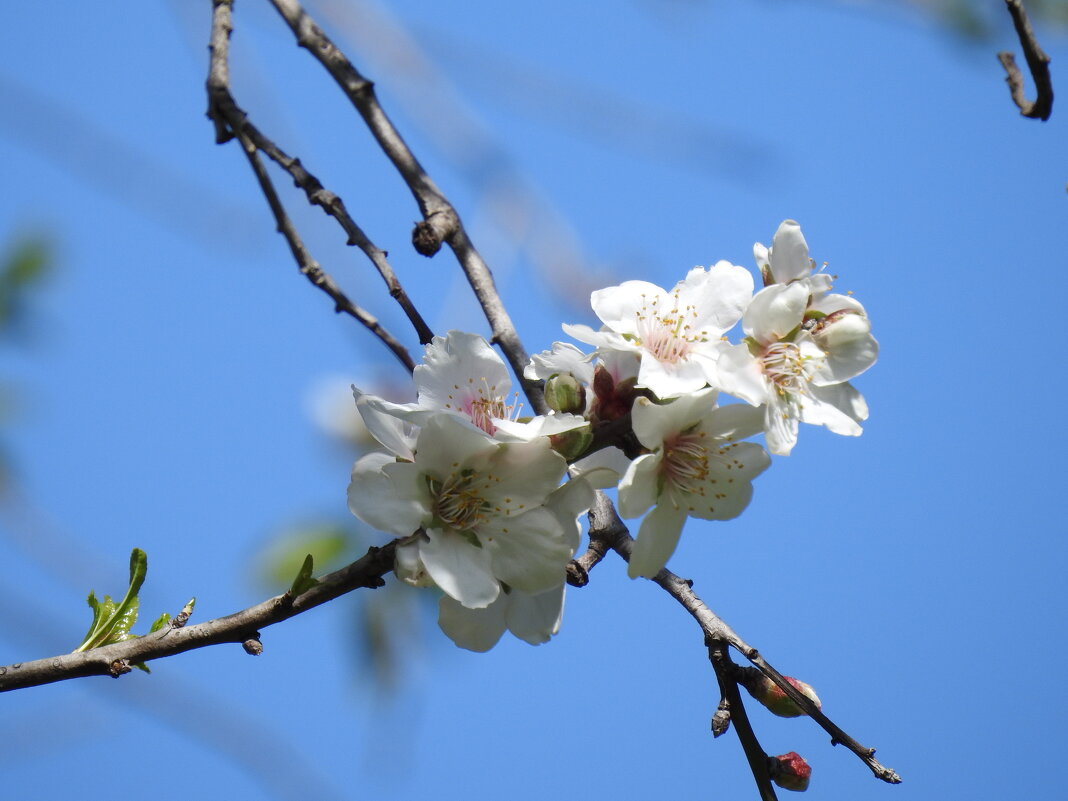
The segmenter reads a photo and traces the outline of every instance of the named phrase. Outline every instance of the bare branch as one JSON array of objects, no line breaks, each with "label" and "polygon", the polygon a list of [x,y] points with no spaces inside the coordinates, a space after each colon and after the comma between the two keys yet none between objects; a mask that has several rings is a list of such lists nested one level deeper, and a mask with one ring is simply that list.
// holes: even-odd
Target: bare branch
[{"label": "bare branch", "polygon": [[762,801],[778,801],[768,770],[768,756],[759,743],[748,719],[734,674],[735,666],[729,655],[728,643],[722,640],[711,639],[706,641],[710,660],[715,671],[722,696],[720,708],[725,705],[730,711],[730,719],[733,723],[751,770]]},{"label": "bare branch", "polygon": [[[875,749],[865,747],[847,734],[824,714],[812,701],[801,693],[761,656],[758,650],[747,643],[693,592],[692,582],[681,578],[664,568],[652,580],[669,594],[695,618],[704,633],[706,642],[722,641],[733,647],[770,679],[808,715],[832,736],[832,743],[844,745],[864,762],[877,778],[892,784],[901,783],[900,776],[874,759]],[[590,512],[590,537],[604,538],[625,561],[629,561],[634,541],[606,495],[600,491]]]},{"label": "bare branch", "polygon": [[1032,102],[1026,97],[1022,73],[1016,65],[1014,55],[1008,51],[998,52],[998,58],[1007,73],[1006,81],[1009,86],[1012,100],[1019,109],[1022,116],[1047,121],[1051,114],[1053,99],[1053,89],[1049,68],[1050,58],[1042,49],[1037,41],[1029,19],[1021,0],[1005,0],[1024,53],[1036,90],[1036,99]]},{"label": "bare branch", "polygon": [[334,300],[335,310],[352,316],[385,344],[411,373],[414,369],[414,362],[406,348],[369,313],[351,301],[308,252],[284,208],[258,154],[261,149],[282,166],[306,192],[310,202],[316,203],[335,216],[349,235],[349,242],[360,246],[371,259],[415,327],[421,341],[428,342],[433,335],[400,286],[382,251],[373,245],[349,216],[337,196],[324,190],[318,180],[304,169],[297,159],[291,159],[247,120],[247,115],[237,105],[229,91],[229,70],[228,59],[229,37],[232,30],[232,0],[214,0],[210,50],[211,56],[207,84],[209,99],[208,115],[215,125],[217,143],[223,143],[236,137],[240,142],[275,218],[278,230],[285,238],[302,274]]},{"label": "bare branch", "polygon": [[529,359],[509,315],[499,297],[491,272],[469,238],[456,211],[418,161],[378,102],[373,83],[360,73],[296,0],[270,0],[292,30],[299,46],[308,50],[331,75],[358,112],[383,151],[397,170],[413,195],[423,217],[413,231],[413,244],[422,255],[432,256],[444,242],[452,249],[472,288],[491,327],[493,342],[499,345],[509,362],[531,405],[537,413],[546,413],[540,382],[528,380],[522,373]]},{"label": "bare branch", "polygon": [[383,576],[392,570],[397,539],[382,547],[373,547],[360,559],[341,569],[322,577],[315,586],[295,598],[284,594],[230,615],[201,623],[176,628],[169,626],[148,635],[86,651],[0,667],[0,693],[75,678],[99,675],[119,676],[131,670],[131,665],[174,655],[199,648],[226,643],[243,644],[249,653],[255,652],[259,643],[259,630],[288,619],[359,588],[377,588],[384,584]]}]

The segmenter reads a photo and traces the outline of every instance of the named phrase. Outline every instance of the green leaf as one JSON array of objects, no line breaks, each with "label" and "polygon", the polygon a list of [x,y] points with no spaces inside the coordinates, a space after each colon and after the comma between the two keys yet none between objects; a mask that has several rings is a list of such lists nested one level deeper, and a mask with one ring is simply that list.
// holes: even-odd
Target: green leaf
[{"label": "green leaf", "polygon": [[171,618],[168,612],[163,612],[153,623],[150,629],[149,633],[153,633],[160,630],[170,622]]},{"label": "green leaf", "polygon": [[130,558],[130,585],[122,601],[118,605],[106,594],[102,602],[98,602],[92,591],[88,598],[88,604],[93,610],[93,619],[88,633],[75,652],[81,652],[107,644],[124,640],[131,636],[130,631],[137,618],[139,602],[138,593],[145,580],[147,573],[147,555],[140,549],[134,548]]},{"label": "green leaf", "polygon": [[306,555],[301,567],[288,592],[291,597],[296,597],[302,594],[319,583],[312,575],[314,563],[313,557],[310,553]]}]

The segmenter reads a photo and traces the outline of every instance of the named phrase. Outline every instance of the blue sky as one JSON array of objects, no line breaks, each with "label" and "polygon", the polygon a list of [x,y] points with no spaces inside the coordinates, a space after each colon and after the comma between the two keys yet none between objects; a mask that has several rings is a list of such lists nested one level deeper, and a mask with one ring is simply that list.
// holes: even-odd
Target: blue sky
[{"label": "blue sky", "polygon": [[[814,767],[811,797],[863,799],[1028,798],[1056,788],[1068,694],[1056,678],[1063,659],[1065,525],[1057,498],[1064,475],[1062,329],[1066,280],[1064,108],[1044,124],[1018,117],[992,52],[1017,46],[1007,20],[995,42],[967,46],[919,16],[846,4],[797,2],[389,3],[387,11],[338,0],[315,4],[462,216],[494,271],[529,351],[549,348],[563,322],[593,323],[587,291],[634,277],[670,286],[691,267],[724,258],[752,268],[752,242],[768,242],[782,218],[800,220],[813,253],[866,305],[882,348],[879,364],[855,382],[872,407],[863,437],[853,440],[806,428],[796,449],[757,481],[753,504],[736,522],[690,525],[670,566],[778,668],[815,685],[831,717],[905,777],[901,787],[884,786],[812,724],[751,712],[768,752],[800,751]],[[0,243],[39,231],[55,242],[55,272],[33,303],[32,335],[0,352],[16,405],[2,432],[20,495],[0,516],[0,665],[73,649],[87,626],[86,592],[122,593],[130,548],[147,550],[146,619],[197,596],[200,621],[248,606],[273,592],[258,579],[261,553],[281,529],[315,520],[343,522],[350,455],[316,428],[307,411],[309,388],[331,374],[370,385],[404,378],[383,349],[299,277],[236,145],[216,146],[204,115],[209,3],[173,2],[109,6],[15,5],[0,66],[0,149],[7,191],[0,197]],[[584,590],[570,592],[562,633],[542,648],[506,639],[487,655],[463,653],[402,604],[387,621],[414,636],[404,650],[397,692],[386,698],[360,664],[357,604],[342,602],[265,631],[263,657],[215,647],[154,664],[152,674],[66,683],[4,695],[3,783],[12,797],[102,799],[151,781],[153,798],[540,798],[576,787],[596,798],[756,797],[734,734],[713,742],[707,723],[719,697],[698,629],[678,606],[609,556]],[[487,331],[446,253],[427,261],[406,244],[418,211],[344,100],[264,3],[241,0],[233,43],[234,93],[253,119],[332,188],[391,260],[433,328]],[[316,258],[413,348],[417,343],[367,264],[322,214],[292,191],[285,197]],[[408,81],[394,58],[399,27],[435,69],[431,90],[407,48]],[[1055,70],[1068,59],[1064,37],[1038,28]]]}]

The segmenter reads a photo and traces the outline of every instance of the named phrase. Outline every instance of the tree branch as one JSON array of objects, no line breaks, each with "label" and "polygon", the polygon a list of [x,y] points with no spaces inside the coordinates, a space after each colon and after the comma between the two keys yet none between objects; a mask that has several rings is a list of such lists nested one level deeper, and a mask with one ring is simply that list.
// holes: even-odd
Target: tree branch
[{"label": "tree branch", "polygon": [[542,414],[547,411],[542,395],[540,382],[527,379],[523,374],[528,357],[509,315],[499,297],[491,272],[466,233],[459,215],[416,158],[378,102],[373,83],[360,73],[296,0],[271,0],[272,4],[293,32],[299,46],[308,50],[330,74],[360,115],[382,150],[397,170],[413,195],[423,217],[413,232],[413,244],[418,252],[427,256],[433,256],[444,242],[452,249],[472,288],[491,327],[491,341],[500,346],[535,412]]},{"label": "tree branch", "polygon": [[762,801],[778,801],[768,770],[768,756],[759,743],[747,716],[734,674],[736,666],[730,658],[727,641],[709,638],[706,642],[710,660],[716,674],[722,697],[720,708],[726,707],[730,713],[730,719],[739,738],[759,792]]},{"label": "tree branch", "polygon": [[433,335],[410,301],[385,258],[385,253],[373,245],[347,213],[339,197],[324,189],[319,181],[304,169],[298,160],[289,157],[247,120],[247,114],[237,106],[229,90],[228,48],[232,25],[232,0],[213,0],[213,15],[210,50],[211,55],[207,86],[209,98],[208,115],[215,126],[217,143],[224,143],[236,137],[240,142],[275,218],[278,231],[284,235],[302,274],[334,300],[336,311],[349,314],[382,341],[411,373],[414,369],[414,362],[406,348],[369,313],[351,301],[308,252],[285,210],[257,152],[261,150],[287,170],[312,203],[319,205],[338,220],[349,237],[349,243],[358,245],[375,265],[395,298],[407,314],[422,342],[429,342]]},{"label": "tree branch", "polygon": [[[900,783],[900,776],[874,759],[875,749],[865,747],[847,734],[824,714],[814,703],[795,688],[761,656],[758,650],[747,643],[724,621],[709,608],[692,590],[692,582],[681,578],[664,568],[652,580],[669,594],[695,618],[704,633],[706,642],[721,641],[733,647],[778,686],[808,715],[832,736],[832,744],[843,744],[866,764],[876,777],[890,784]],[[591,541],[596,537],[605,539],[612,549],[626,561],[630,559],[634,542],[626,526],[619,517],[610,500],[603,492],[599,492],[589,514]]]},{"label": "tree branch", "polygon": [[1036,90],[1036,98],[1033,102],[1028,100],[1025,93],[1023,77],[1015,62],[1014,55],[1008,51],[999,52],[997,56],[1007,73],[1006,82],[1009,86],[1012,100],[1019,109],[1022,116],[1047,121],[1051,114],[1053,99],[1053,89],[1049,68],[1050,58],[1042,49],[1037,41],[1029,19],[1021,0],[1005,0],[1006,6],[1012,18],[1014,26],[1022,47]]},{"label": "tree branch", "polygon": [[295,598],[286,593],[230,615],[201,623],[177,628],[170,626],[144,636],[86,651],[0,667],[0,692],[4,692],[76,678],[99,675],[119,676],[131,670],[131,665],[174,655],[199,648],[226,643],[241,643],[248,653],[262,652],[259,630],[295,616],[359,588],[377,588],[384,584],[383,576],[393,569],[394,554],[398,539],[384,546],[371,548],[360,559],[341,569],[320,578],[317,584]]}]

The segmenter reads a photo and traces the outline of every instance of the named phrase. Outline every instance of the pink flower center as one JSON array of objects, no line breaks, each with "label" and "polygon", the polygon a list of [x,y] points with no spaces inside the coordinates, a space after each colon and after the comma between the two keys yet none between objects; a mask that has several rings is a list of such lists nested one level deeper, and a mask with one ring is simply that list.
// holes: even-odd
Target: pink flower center
[{"label": "pink flower center", "polygon": [[694,349],[695,344],[705,341],[700,330],[695,331],[691,322],[697,318],[697,309],[692,305],[680,306],[679,289],[672,293],[673,303],[670,309],[660,308],[661,296],[655,296],[650,300],[643,294],[643,303],[637,314],[637,330],[641,345],[659,361],[674,364],[687,358]]}]

